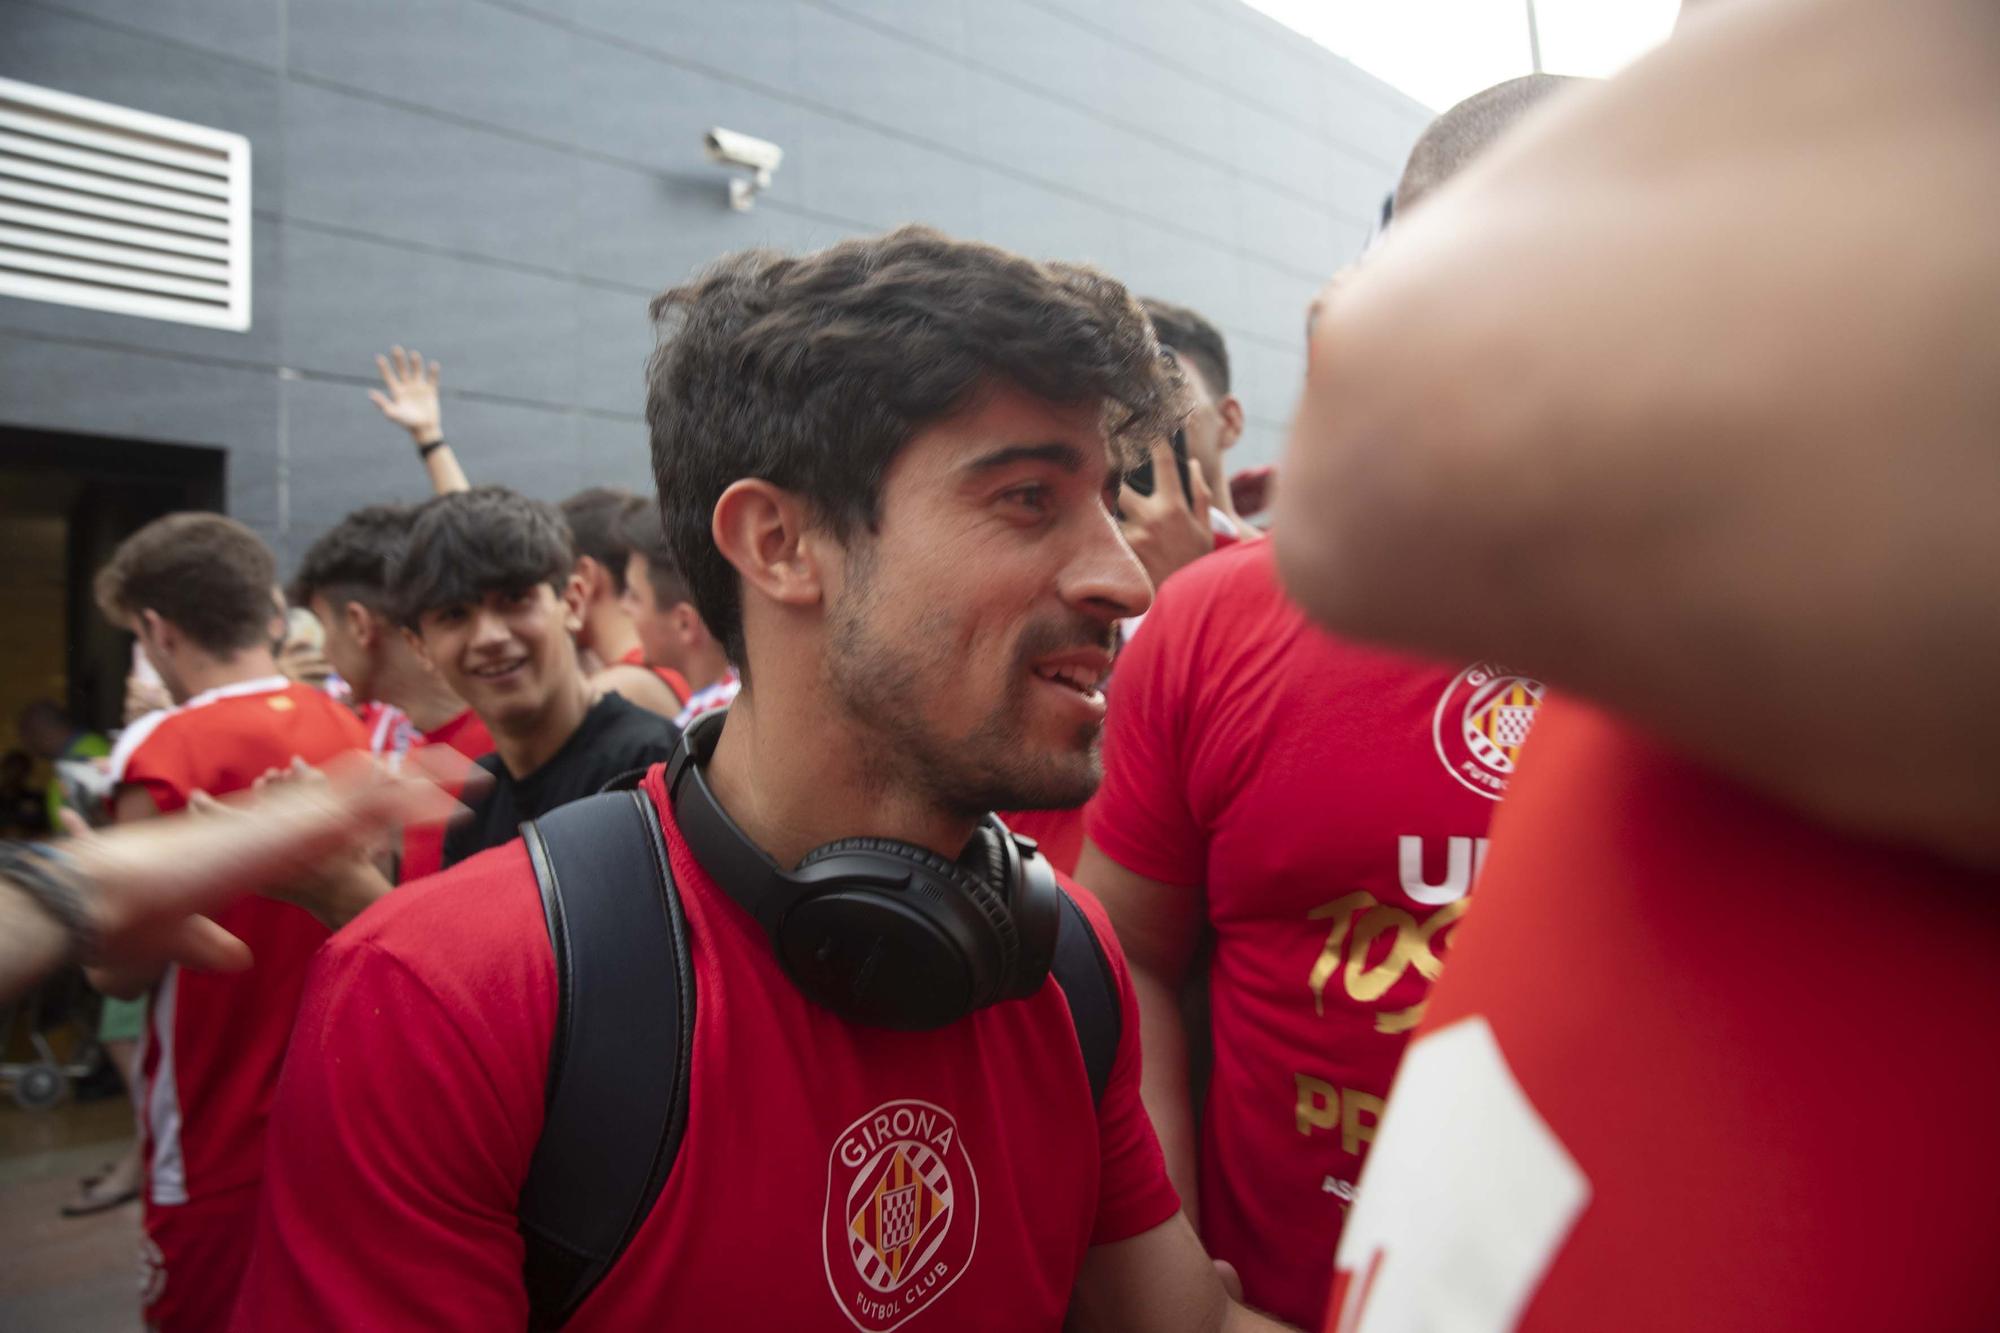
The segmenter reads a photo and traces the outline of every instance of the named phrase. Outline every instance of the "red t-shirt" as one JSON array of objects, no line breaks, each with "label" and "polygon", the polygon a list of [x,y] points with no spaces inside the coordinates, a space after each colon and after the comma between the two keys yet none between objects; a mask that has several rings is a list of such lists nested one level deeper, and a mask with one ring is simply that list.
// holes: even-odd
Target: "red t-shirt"
[{"label": "red t-shirt", "polygon": [[1258,540],[1207,556],[1167,580],[1143,628],[1121,655],[1109,690],[1104,783],[1086,814],[1089,838],[1120,866],[1159,883],[1202,887],[1215,946],[1209,982],[1214,1061],[1200,1144],[1201,1228],[1211,1253],[1238,1266],[1250,1303],[1297,1323],[1318,1320],[1331,1276],[1326,1266],[1409,1031],[1415,1026],[1479,863],[1490,813],[1507,780],[1542,687],[1492,666],[1438,667],[1339,640],[1309,625],[1280,589],[1269,544]]},{"label": "red t-shirt", "polygon": [[1992,1056],[2000,980],[2000,878],[1828,833],[1657,745],[1609,716],[1564,698],[1550,705],[1523,776],[1501,813],[1477,911],[1413,1044],[1339,1255],[1348,1312],[1329,1314],[1326,1328],[1381,1333],[1449,1326],[1473,1333],[1519,1329],[1737,1332],[2000,1328],[1994,1245],[2000,1224],[2000,1065]]},{"label": "red t-shirt", "polygon": [[[661,813],[690,937],[696,994],[690,1107],[685,1136],[660,1197],[623,1257],[567,1327],[578,1332],[640,1328],[829,1330],[1058,1328],[1085,1249],[1148,1231],[1178,1208],[1139,1096],[1138,1016],[1118,948],[1094,901],[1077,892],[1118,974],[1125,1013],[1122,1043],[1101,1109],[1094,1109],[1067,1002],[1054,985],[936,1032],[906,1033],[849,1025],[805,999],[780,971],[764,933],[694,862],[671,819],[656,767],[644,782]],[[516,1202],[540,1130],[557,996],[541,898],[518,839],[383,899],[331,941],[316,966],[278,1097],[258,1241],[234,1326],[242,1331],[309,1328],[523,1328],[527,1312]],[[633,1017],[632,1059],[669,1058],[674,1038]]]},{"label": "red t-shirt", "polygon": [[[488,729],[475,712],[467,708],[432,731],[420,733],[412,748],[446,746],[469,761],[475,761],[494,751],[494,742]],[[398,883],[408,883],[441,869],[446,823],[405,826]],[[457,795],[471,769],[469,762],[463,775],[448,786],[453,795]]]},{"label": "red t-shirt", "polygon": [[409,750],[419,739],[421,734],[403,710],[380,700],[368,700],[360,706],[358,716],[369,737],[369,752],[390,764],[392,769],[399,766]]},{"label": "red t-shirt", "polygon": [[[171,1206],[255,1184],[260,1174],[265,1117],[312,954],[328,932],[303,910],[264,898],[246,897],[211,915],[249,946],[256,962],[242,974],[211,974],[170,966],[152,992],[142,1065],[143,1087],[141,1125],[148,1209]],[[139,721],[121,737],[111,761],[116,784],[144,788],[162,812],[178,811],[196,789],[218,796],[248,788],[269,769],[286,767],[296,756],[316,765],[344,752],[367,748],[368,736],[352,713],[319,690],[274,676],[211,690]]]},{"label": "red t-shirt", "polygon": [[668,667],[653,665],[645,661],[643,647],[633,647],[618,659],[618,664],[644,666],[651,670],[665,682],[682,704],[687,704],[693,692],[687,680],[677,671]]}]

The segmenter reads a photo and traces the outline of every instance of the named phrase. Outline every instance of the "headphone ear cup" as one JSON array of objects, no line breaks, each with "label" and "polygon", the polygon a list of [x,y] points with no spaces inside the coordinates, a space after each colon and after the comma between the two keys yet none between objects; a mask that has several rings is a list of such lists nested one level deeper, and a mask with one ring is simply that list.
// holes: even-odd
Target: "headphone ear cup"
[{"label": "headphone ear cup", "polygon": [[1061,914],[1061,892],[1054,868],[1031,840],[1014,838],[997,817],[989,817],[981,832],[988,834],[998,866],[994,882],[1006,886],[1009,914],[1017,939],[1016,965],[1003,984],[1001,998],[1026,998],[1038,991],[1052,967]]},{"label": "headphone ear cup", "polygon": [[919,872],[912,880],[918,909],[933,918],[952,914],[973,928],[967,932],[942,931],[945,935],[964,934],[990,946],[980,950],[984,956],[967,960],[975,978],[971,991],[974,1009],[1002,996],[1018,967],[1019,937],[1004,895],[991,885],[1005,883],[1003,876],[987,881],[981,873],[1005,853],[992,843],[990,831],[982,825],[960,862],[954,862],[925,849],[892,839],[862,837],[842,839],[809,852],[793,873],[802,875],[817,863],[847,855],[886,857],[909,865]]}]

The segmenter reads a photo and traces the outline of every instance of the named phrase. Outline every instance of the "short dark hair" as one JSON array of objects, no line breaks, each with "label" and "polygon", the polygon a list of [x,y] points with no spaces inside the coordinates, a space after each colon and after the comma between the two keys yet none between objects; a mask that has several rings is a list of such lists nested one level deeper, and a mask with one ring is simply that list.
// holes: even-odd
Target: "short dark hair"
[{"label": "short dark hair", "polygon": [[108,619],[123,625],[149,609],[168,621],[204,651],[225,657],[247,648],[269,644],[274,616],[275,559],[266,544],[246,525],[214,512],[179,512],[152,521],[124,540],[95,578],[95,600]]},{"label": "short dark hair", "polygon": [[741,478],[758,477],[804,496],[816,519],[840,538],[877,522],[881,485],[892,459],[921,428],[967,408],[981,392],[1003,384],[1053,404],[1102,403],[1111,440],[1126,453],[1171,428],[1181,393],[1140,307],[1121,283],[1087,266],[1032,261],[990,245],[955,240],[929,228],[910,226],[876,237],[850,239],[802,258],[755,250],[729,256],[651,303],[660,341],[648,364],[648,416],[654,472],[667,542],[693,593],[696,608],[739,668],[746,663],[738,575],[711,540],[712,512],[724,489]]},{"label": "short dark hair", "polygon": [[335,607],[355,602],[384,615],[394,615],[394,575],[409,540],[414,510],[405,504],[376,504],[354,510],[318,538],[305,552],[286,594],[292,606],[306,606],[314,596],[323,596]]},{"label": "short dark hair", "polygon": [[655,605],[663,608],[692,600],[692,593],[673,556],[658,506],[647,500],[634,496],[620,515],[620,534],[631,554],[645,560]]},{"label": "short dark hair", "polygon": [[401,623],[415,630],[426,611],[476,602],[489,591],[519,591],[545,582],[560,592],[575,564],[569,529],[557,508],[500,486],[483,486],[436,497],[416,509],[408,542],[394,574],[396,612]]},{"label": "short dark hair", "polygon": [[1159,342],[1196,366],[1208,387],[1218,398],[1230,392],[1230,372],[1228,351],[1222,333],[1212,322],[1191,308],[1155,298],[1143,298],[1141,303],[1152,323]]},{"label": "short dark hair", "polygon": [[1513,78],[1469,96],[1439,115],[1421,134],[1412,149],[1393,198],[1393,214],[1400,217],[1424,195],[1444,184],[1513,127],[1524,115],[1560,89],[1584,81],[1574,77],[1536,73]]},{"label": "short dark hair", "polygon": [[636,497],[631,491],[607,487],[591,487],[561,501],[560,509],[569,527],[573,546],[579,557],[588,555],[609,572],[615,592],[623,593],[625,586],[625,568],[629,545],[620,534],[620,515]]}]

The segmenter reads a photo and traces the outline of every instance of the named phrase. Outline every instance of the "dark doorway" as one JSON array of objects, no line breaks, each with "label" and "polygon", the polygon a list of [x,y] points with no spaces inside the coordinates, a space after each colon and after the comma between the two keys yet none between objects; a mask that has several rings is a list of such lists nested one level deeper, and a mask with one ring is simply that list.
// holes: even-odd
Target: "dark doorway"
[{"label": "dark doorway", "polygon": [[0,728],[12,749],[15,718],[21,706],[38,697],[61,702],[78,722],[104,732],[121,726],[124,683],[131,660],[131,636],[107,624],[92,602],[92,577],[123,538],[156,516],[184,509],[222,510],[225,496],[225,452],[217,449],[14,428],[0,426],[0,545],[11,571],[0,597]]}]

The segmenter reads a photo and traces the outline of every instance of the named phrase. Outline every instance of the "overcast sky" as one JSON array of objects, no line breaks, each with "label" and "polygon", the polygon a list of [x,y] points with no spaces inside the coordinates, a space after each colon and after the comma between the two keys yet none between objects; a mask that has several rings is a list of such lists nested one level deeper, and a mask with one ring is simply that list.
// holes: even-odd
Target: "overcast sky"
[{"label": "overcast sky", "polygon": [[[1440,111],[1471,93],[1531,69],[1526,0],[1246,0],[1253,7],[1320,43],[1432,108]],[[1667,37],[1677,13],[1680,0],[1534,0],[1544,69],[1553,73],[1604,76],[1612,73]]]}]

